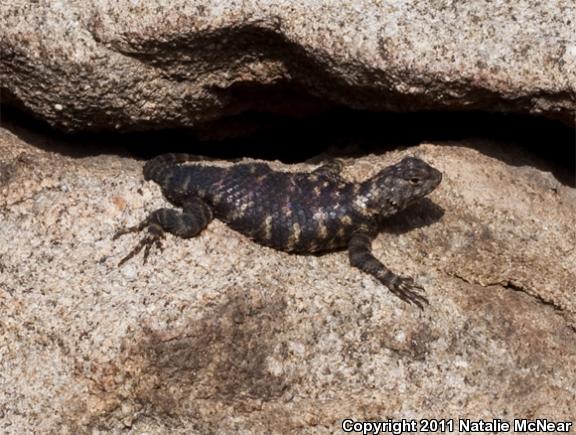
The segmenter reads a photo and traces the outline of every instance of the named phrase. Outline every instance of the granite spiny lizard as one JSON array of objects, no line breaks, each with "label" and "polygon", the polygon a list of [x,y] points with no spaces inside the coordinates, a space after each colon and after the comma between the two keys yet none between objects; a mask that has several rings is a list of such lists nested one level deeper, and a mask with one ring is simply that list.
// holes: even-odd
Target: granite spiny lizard
[{"label": "granite spiny lizard", "polygon": [[121,261],[120,265],[144,249],[144,262],[153,246],[160,248],[165,231],[183,238],[196,237],[214,217],[258,243],[286,252],[305,254],[347,248],[351,265],[375,277],[401,299],[422,308],[427,299],[418,292],[425,290],[408,277],[400,277],[389,270],[371,253],[371,243],[382,227],[382,219],[392,215],[433,191],[441,183],[442,173],[416,157],[407,157],[398,163],[385,168],[364,182],[354,183],[344,180],[340,175],[343,165],[341,160],[333,160],[308,173],[294,173],[273,171],[266,163],[241,163],[225,168],[196,163],[182,164],[198,159],[194,156],[185,154],[165,154],[148,161],[144,167],[144,178],[159,184],[166,199],[181,210],[162,208],[154,211],[138,225],[119,231],[114,237],[147,229],[148,233],[134,249]]}]

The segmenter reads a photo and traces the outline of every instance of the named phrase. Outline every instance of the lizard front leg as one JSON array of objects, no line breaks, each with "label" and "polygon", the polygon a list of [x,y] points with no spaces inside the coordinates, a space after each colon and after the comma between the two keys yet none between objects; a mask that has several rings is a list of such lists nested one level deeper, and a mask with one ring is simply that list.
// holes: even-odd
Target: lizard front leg
[{"label": "lizard front leg", "polygon": [[423,304],[428,304],[428,300],[423,296],[416,292],[425,290],[421,287],[416,285],[411,277],[402,277],[395,274],[388,269],[378,260],[374,256],[371,251],[372,238],[368,234],[360,233],[354,235],[351,239],[348,246],[349,257],[351,265],[373,276],[392,291],[391,292],[407,303],[413,303],[423,310]]},{"label": "lizard front leg", "polygon": [[148,233],[118,264],[120,266],[144,249],[144,263],[145,263],[153,246],[159,249],[162,249],[162,241],[165,231],[182,238],[190,238],[199,234],[208,224],[213,218],[213,214],[211,209],[205,202],[200,199],[195,197],[191,197],[182,202],[182,212],[174,209],[162,208],[153,212],[139,224],[135,226],[120,230],[113,237],[113,241],[125,234],[133,232],[139,232],[146,229]]}]

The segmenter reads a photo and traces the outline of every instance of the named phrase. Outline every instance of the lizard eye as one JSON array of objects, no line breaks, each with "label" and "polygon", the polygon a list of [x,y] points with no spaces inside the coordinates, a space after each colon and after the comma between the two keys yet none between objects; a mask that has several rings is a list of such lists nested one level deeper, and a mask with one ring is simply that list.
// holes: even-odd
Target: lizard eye
[{"label": "lizard eye", "polygon": [[420,180],[417,178],[411,178],[410,177],[409,182],[414,185],[418,184]]}]

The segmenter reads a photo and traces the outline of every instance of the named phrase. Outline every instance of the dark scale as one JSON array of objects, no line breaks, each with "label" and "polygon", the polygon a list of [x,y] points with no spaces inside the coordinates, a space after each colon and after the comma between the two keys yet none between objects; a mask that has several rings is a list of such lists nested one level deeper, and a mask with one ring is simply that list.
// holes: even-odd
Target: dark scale
[{"label": "dark scale", "polygon": [[144,165],[144,177],[159,184],[166,198],[182,211],[165,208],[154,211],[141,224],[118,232],[114,238],[127,233],[147,229],[149,234],[119,263],[122,264],[143,249],[145,262],[153,245],[159,248],[165,231],[183,238],[196,237],[214,217],[258,243],[283,251],[304,254],[347,248],[351,264],[376,278],[404,301],[415,304],[421,308],[428,300],[418,292],[424,290],[413,282],[412,278],[395,275],[372,255],[371,243],[380,230],[382,218],[392,215],[434,190],[442,180],[442,173],[418,158],[410,157],[384,169],[371,178],[361,183],[348,182],[340,176],[343,164],[340,160],[334,160],[309,173],[274,172],[266,163],[243,163],[224,168],[202,164],[182,164],[195,160],[194,156],[183,154],[167,154],[155,158]]}]

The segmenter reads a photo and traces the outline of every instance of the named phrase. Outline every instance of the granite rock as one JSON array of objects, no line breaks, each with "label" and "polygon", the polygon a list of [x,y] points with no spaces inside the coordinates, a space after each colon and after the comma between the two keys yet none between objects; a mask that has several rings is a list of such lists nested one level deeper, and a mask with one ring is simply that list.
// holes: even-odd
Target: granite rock
[{"label": "granite rock", "polygon": [[54,126],[69,131],[104,130],[142,130],[179,127],[201,128],[249,111],[300,115],[342,106],[359,109],[403,111],[424,110],[475,110],[537,114],[559,119],[574,126],[576,109],[576,4],[570,0],[550,2],[523,0],[512,2],[476,1],[394,1],[372,0],[331,2],[274,0],[192,1],[135,1],[131,0],[86,2],[41,0],[34,2],[6,0],[0,10],[0,78],[4,103],[21,107]]},{"label": "granite rock", "polygon": [[[196,239],[183,240],[168,236],[162,253],[155,253],[144,266],[138,256],[122,267],[116,265],[140,238],[135,235],[111,241],[117,228],[138,222],[147,212],[165,204],[157,185],[143,182],[140,162],[112,155],[74,156],[40,149],[16,132],[0,129],[0,414],[0,431],[7,433],[94,433],[98,430],[131,433],[336,433],[343,418],[379,420],[431,418],[524,418],[573,419],[576,406],[576,228],[576,189],[558,181],[545,165],[514,149],[487,143],[426,143],[401,151],[346,159],[345,177],[360,180],[406,155],[417,155],[444,172],[443,183],[424,202],[390,220],[388,230],[375,240],[374,252],[394,271],[412,275],[427,289],[430,305],[423,311],[403,303],[368,276],[350,267],[344,251],[320,256],[290,255],[254,244],[216,220]],[[304,162],[292,168],[311,168]]]}]

